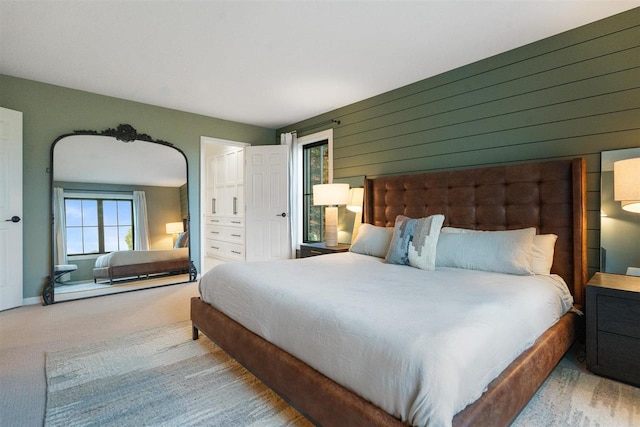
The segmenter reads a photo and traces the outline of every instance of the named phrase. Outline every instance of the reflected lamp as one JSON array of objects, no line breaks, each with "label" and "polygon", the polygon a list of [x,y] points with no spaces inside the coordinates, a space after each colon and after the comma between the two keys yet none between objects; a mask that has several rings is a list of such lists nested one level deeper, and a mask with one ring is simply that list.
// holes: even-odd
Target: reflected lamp
[{"label": "reflected lamp", "polygon": [[629,212],[640,213],[640,158],[633,158],[614,162],[614,201],[620,201],[622,209]]},{"label": "reflected lamp", "polygon": [[173,222],[169,223],[166,223],[166,232],[167,234],[171,234],[173,237],[173,241],[175,244],[176,238],[177,240],[178,235],[184,231],[183,223],[181,222]]},{"label": "reflected lamp", "polygon": [[325,246],[330,247],[337,246],[338,216],[338,205],[346,205],[349,200],[349,184],[318,184],[313,186],[313,204],[316,206],[325,206]]}]

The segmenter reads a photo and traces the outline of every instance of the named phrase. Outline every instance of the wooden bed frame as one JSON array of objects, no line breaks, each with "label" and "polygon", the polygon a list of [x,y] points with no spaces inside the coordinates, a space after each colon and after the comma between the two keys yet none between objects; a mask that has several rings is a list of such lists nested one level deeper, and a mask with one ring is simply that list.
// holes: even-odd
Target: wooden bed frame
[{"label": "wooden bed frame", "polygon": [[[445,213],[445,225],[486,230],[515,229],[534,226],[540,234],[552,233],[558,235],[552,272],[563,277],[572,292],[577,309],[583,305],[586,279],[586,180],[584,159],[567,160],[378,178],[365,180],[364,221],[375,225],[392,226],[398,213],[415,218],[438,213]],[[403,426],[402,422],[330,379],[271,343],[254,334],[219,311],[195,297],[191,302],[191,317],[193,325],[193,339],[197,339],[200,330],[313,422],[325,426]],[[535,393],[574,341],[578,315],[570,311],[547,331],[490,384],[487,391],[475,402],[456,415],[453,420],[453,426],[505,426],[510,424]]]}]

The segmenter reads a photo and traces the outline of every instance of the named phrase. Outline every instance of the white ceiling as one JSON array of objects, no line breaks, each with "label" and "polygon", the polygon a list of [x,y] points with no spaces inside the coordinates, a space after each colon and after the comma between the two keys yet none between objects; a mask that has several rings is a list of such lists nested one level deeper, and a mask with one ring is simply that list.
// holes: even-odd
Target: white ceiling
[{"label": "white ceiling", "polygon": [[0,73],[131,100],[271,128],[278,128],[458,67],[639,6],[640,0],[548,0],[296,1],[23,1],[0,0]]}]

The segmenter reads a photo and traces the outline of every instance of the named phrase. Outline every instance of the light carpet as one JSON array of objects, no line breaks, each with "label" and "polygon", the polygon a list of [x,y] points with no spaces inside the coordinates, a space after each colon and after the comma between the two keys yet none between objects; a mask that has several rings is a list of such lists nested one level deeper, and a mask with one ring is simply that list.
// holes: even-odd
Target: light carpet
[{"label": "light carpet", "polygon": [[[186,321],[129,335],[110,341],[48,354],[46,359],[47,397],[45,426],[140,426],[184,426],[195,425],[218,426],[311,426],[309,422],[207,338],[203,337],[196,341],[191,340],[191,323]],[[517,427],[543,426],[640,426],[640,389],[569,368],[557,367],[513,425]]]}]

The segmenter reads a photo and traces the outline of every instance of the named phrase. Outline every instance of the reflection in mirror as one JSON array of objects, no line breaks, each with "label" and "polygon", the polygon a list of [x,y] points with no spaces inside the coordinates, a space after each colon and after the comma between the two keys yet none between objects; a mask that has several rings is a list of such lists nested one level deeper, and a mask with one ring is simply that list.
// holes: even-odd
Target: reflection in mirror
[{"label": "reflection in mirror", "polygon": [[52,212],[52,269],[49,281],[43,293],[45,304],[62,301],[191,281],[195,280],[196,272],[190,257],[187,164],[185,155],[169,143],[153,140],[149,135],[139,135],[130,125],[121,125],[117,128],[101,132],[80,131],[58,138],[52,146],[51,182]]},{"label": "reflection in mirror", "polygon": [[640,215],[637,208],[640,201],[640,167],[634,162],[640,162],[640,148],[634,148],[602,152],[601,161],[601,271],[616,274],[623,274],[640,276]]}]

